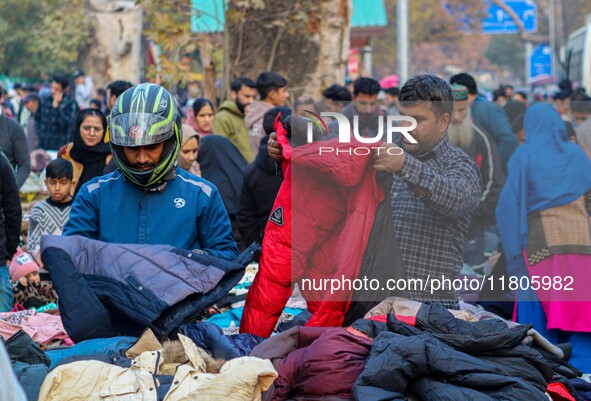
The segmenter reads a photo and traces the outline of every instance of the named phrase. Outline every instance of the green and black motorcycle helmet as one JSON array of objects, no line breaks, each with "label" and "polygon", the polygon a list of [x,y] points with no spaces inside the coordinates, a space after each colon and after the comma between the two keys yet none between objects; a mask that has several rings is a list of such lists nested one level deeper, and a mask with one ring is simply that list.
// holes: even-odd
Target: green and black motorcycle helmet
[{"label": "green and black motorcycle helmet", "polygon": [[[181,118],[173,98],[168,91],[159,85],[148,83],[144,83],[128,89],[117,98],[109,117],[109,133],[111,150],[116,163],[125,176],[134,184],[144,189],[151,189],[160,185],[162,180],[175,165],[182,140],[182,133]],[[147,170],[139,170],[132,167],[124,153],[123,147],[135,147],[153,145],[164,141],[164,146],[160,160],[154,168]]]}]

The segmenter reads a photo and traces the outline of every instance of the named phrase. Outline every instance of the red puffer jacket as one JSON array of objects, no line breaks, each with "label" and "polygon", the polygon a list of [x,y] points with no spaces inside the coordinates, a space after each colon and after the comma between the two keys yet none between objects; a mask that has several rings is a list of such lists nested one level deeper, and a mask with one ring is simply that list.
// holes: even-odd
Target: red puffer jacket
[{"label": "red puffer jacket", "polygon": [[[282,165],[284,179],[265,230],[259,271],[248,293],[239,331],[267,337],[271,334],[284,307],[292,292],[293,283],[298,283],[312,316],[307,326],[341,326],[349,308],[352,293],[349,289],[333,292],[303,288],[301,279],[305,278],[319,280],[344,277],[352,280],[358,277],[363,258],[375,217],[378,204],[384,199],[384,192],[376,180],[372,155],[361,156],[349,153],[355,148],[367,146],[359,142],[339,143],[338,139],[308,144],[292,149],[287,139],[285,130],[278,124],[277,129],[278,140],[283,148],[284,161]],[[327,148],[333,148],[334,152],[328,152]]]}]

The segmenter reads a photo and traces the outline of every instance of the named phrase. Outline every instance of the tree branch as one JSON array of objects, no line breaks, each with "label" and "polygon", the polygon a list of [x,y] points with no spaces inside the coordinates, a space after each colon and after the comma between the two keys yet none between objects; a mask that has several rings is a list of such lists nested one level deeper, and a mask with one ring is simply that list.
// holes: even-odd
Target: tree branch
[{"label": "tree branch", "polygon": [[549,36],[541,34],[534,34],[526,32],[525,28],[522,22],[519,17],[512,8],[507,5],[503,0],[491,0],[492,3],[496,5],[508,14],[512,19],[516,25],[519,31],[520,38],[525,41],[531,42],[535,44],[545,44],[549,42]]}]

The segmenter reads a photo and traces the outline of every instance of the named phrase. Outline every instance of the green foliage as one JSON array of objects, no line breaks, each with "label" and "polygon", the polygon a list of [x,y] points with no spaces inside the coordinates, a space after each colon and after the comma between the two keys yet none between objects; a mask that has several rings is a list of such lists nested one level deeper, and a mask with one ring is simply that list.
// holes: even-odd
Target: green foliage
[{"label": "green foliage", "polygon": [[493,35],[486,53],[486,57],[496,65],[508,67],[518,71],[524,68],[525,62],[525,49],[524,42],[520,39],[518,34],[511,34],[509,35]]},{"label": "green foliage", "polygon": [[57,71],[71,71],[79,65],[87,47],[91,44],[93,39],[96,23],[89,14],[87,0],[1,0],[0,5],[0,71],[7,74],[33,78],[46,76]]},{"label": "green foliage", "polygon": [[179,63],[181,56],[186,53],[192,53],[196,48],[197,35],[191,31],[190,18],[195,11],[191,7],[190,0],[140,0],[136,2],[144,7],[144,35],[162,49],[159,66],[150,65],[145,73],[149,80],[158,82],[167,87],[175,87],[179,82],[182,86],[193,79],[188,65]]}]

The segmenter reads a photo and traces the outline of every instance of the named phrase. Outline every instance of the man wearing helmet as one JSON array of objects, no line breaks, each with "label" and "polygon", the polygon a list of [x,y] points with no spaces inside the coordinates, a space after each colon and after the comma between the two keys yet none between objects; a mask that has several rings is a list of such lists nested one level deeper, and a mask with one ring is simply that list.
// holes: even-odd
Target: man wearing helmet
[{"label": "man wearing helmet", "polygon": [[130,88],[117,98],[109,118],[110,143],[114,159],[118,167],[117,171],[90,181],[81,188],[73,204],[69,220],[64,229],[63,235],[78,235],[112,243],[167,244],[181,249],[198,250],[208,254],[230,260],[239,255],[232,233],[230,222],[217,188],[207,181],[182,170],[175,165],[182,138],[181,118],[173,99],[167,90],[155,84],[145,83]]}]

